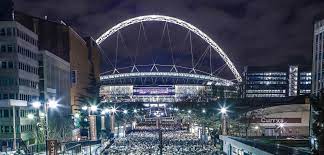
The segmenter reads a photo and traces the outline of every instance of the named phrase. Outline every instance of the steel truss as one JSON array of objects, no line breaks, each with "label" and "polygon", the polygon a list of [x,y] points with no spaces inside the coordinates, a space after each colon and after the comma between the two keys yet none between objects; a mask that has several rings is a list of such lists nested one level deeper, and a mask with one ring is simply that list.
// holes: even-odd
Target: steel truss
[{"label": "steel truss", "polygon": [[[194,73],[191,68],[181,66],[169,65],[152,64],[148,65],[136,65],[112,70],[101,74],[100,79],[102,81],[118,81],[127,79],[142,78],[166,78],[187,79],[191,79],[199,81],[203,81],[212,83],[213,85],[224,86],[230,86],[234,85],[234,82],[208,74],[208,73],[203,71],[197,70]],[[147,69],[142,69],[145,68]]]},{"label": "steel truss", "polygon": [[[211,46],[221,57],[223,59],[234,75],[237,81],[238,82],[242,82],[242,79],[236,68],[232,62],[228,57],[224,51],[206,34],[194,26],[189,23],[184,21],[177,18],[167,16],[159,15],[148,15],[144,16],[141,16],[129,19],[118,24],[109,29],[96,40],[97,44],[101,44],[105,39],[122,29],[130,25],[147,21],[160,21],[175,24],[185,28],[194,33],[197,35]],[[131,73],[128,73],[130,74],[125,73],[122,75],[124,76],[135,75]],[[165,72],[165,75],[176,75],[174,74],[166,74]],[[193,75],[191,74],[189,75],[184,75],[189,77]],[[193,72],[197,69],[193,68]],[[112,75],[112,77],[118,76],[116,75]],[[212,79],[214,78],[209,78]]]}]

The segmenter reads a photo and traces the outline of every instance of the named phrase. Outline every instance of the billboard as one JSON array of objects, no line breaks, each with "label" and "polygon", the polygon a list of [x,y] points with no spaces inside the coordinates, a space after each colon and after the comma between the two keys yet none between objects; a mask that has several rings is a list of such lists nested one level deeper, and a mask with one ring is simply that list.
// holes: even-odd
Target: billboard
[{"label": "billboard", "polygon": [[133,95],[164,95],[175,95],[175,87],[172,85],[163,85],[161,86],[153,86],[155,87],[147,86],[134,86],[133,89]]}]

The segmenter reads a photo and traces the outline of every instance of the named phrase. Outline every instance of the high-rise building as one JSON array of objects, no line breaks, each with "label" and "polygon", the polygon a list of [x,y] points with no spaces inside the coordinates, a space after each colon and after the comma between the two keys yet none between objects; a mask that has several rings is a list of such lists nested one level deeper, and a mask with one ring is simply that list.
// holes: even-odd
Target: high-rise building
[{"label": "high-rise building", "polygon": [[29,108],[28,104],[33,101],[38,100],[39,96],[39,82],[38,67],[39,69],[38,58],[39,53],[38,46],[38,36],[34,33],[16,21],[0,21],[0,96],[0,144],[5,147],[0,147],[0,150],[5,151],[7,147],[15,149],[19,147],[14,144],[22,145],[22,143],[31,144],[35,141],[35,137],[33,134],[36,128],[35,123],[31,116],[33,116],[35,111]]},{"label": "high-rise building", "polygon": [[244,68],[243,79],[244,77],[243,86],[243,97],[249,98],[254,97],[262,97],[266,98],[271,97],[285,97],[302,95],[309,94],[311,90],[311,72],[309,67],[305,67],[301,66],[292,65],[288,67],[271,67],[269,66],[265,67],[261,67],[247,66]]},{"label": "high-rise building", "polygon": [[324,81],[323,58],[324,60],[323,54],[324,48],[323,50],[324,40],[324,18],[318,18],[316,17],[314,24],[313,44],[313,61],[312,70],[312,93],[316,95],[319,95],[320,91],[324,88]]}]

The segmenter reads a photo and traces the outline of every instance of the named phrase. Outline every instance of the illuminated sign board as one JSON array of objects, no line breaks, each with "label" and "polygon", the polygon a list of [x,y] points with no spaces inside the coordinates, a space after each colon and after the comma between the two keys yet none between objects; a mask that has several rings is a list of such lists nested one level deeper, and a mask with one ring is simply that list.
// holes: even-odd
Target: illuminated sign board
[{"label": "illuminated sign board", "polygon": [[258,118],[252,119],[252,123],[299,123],[303,122],[301,120],[301,118],[268,118],[262,117],[264,118]]},{"label": "illuminated sign board", "polygon": [[162,86],[151,87],[149,86],[135,86],[133,89],[133,95],[175,95],[175,88],[174,86],[164,85]]}]

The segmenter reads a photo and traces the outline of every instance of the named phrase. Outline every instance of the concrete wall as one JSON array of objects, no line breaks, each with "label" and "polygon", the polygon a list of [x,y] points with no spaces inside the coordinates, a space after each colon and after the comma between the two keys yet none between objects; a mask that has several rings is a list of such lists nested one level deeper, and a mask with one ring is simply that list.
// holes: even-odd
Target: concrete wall
[{"label": "concrete wall", "polygon": [[251,146],[245,144],[232,139],[230,137],[226,136],[224,136],[220,135],[220,138],[223,142],[223,152],[224,152],[228,155],[239,155],[243,154],[258,155],[271,155],[271,153],[266,152]]}]

